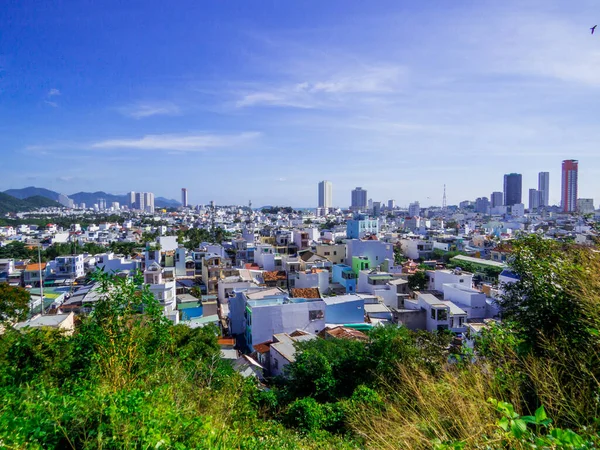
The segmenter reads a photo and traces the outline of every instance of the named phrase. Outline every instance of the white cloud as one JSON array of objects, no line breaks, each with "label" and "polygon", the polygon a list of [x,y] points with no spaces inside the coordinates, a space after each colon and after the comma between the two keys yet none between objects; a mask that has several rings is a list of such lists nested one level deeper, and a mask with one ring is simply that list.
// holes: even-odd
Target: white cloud
[{"label": "white cloud", "polygon": [[58,106],[59,105],[55,102],[47,100],[45,100],[44,103],[52,107],[57,108]]},{"label": "white cloud", "polygon": [[47,94],[48,97],[57,96],[61,95],[61,93],[58,89],[54,88],[53,88],[49,90]]},{"label": "white cloud", "polygon": [[123,115],[137,119],[160,115],[179,115],[181,112],[179,107],[172,103],[136,103],[136,104],[125,106],[118,109]]},{"label": "white cloud", "polygon": [[258,138],[261,134],[257,132],[248,132],[235,135],[199,134],[190,135],[176,134],[148,135],[143,137],[134,139],[114,139],[102,141],[91,144],[90,148],[95,149],[125,149],[150,150],[164,150],[186,152],[202,151],[214,148],[222,148],[240,146],[248,143]]},{"label": "white cloud", "polygon": [[407,79],[407,71],[403,66],[385,65],[359,66],[351,66],[342,71],[338,70],[328,77],[321,80],[305,81],[274,86],[259,86],[256,90],[243,92],[240,99],[236,103],[236,107],[240,108],[260,105],[269,106],[292,107],[310,109],[342,105],[348,100],[356,101],[358,95],[380,95],[401,91]]}]

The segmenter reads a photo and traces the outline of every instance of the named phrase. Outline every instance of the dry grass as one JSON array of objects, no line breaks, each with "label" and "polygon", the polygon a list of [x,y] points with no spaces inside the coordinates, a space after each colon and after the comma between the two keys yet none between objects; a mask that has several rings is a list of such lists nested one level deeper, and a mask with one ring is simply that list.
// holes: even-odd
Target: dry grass
[{"label": "dry grass", "polygon": [[427,449],[432,447],[432,440],[476,442],[483,436],[489,434],[495,426],[497,414],[487,400],[496,393],[491,377],[482,369],[464,371],[447,368],[440,377],[435,377],[423,371],[416,371],[398,367],[398,381],[388,385],[385,390],[389,393],[384,411],[379,412],[363,408],[352,412],[350,420],[353,430],[364,437],[370,447],[383,449],[402,448]]}]

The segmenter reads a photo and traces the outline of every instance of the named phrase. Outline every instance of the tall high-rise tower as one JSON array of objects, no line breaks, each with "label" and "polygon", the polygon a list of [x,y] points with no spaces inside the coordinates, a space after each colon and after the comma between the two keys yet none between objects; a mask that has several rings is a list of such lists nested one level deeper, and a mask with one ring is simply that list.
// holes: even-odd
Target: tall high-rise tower
[{"label": "tall high-rise tower", "polygon": [[332,183],[328,181],[321,181],[318,185],[318,207],[321,208],[328,209],[332,208]]},{"label": "tall high-rise tower", "polygon": [[183,207],[186,208],[188,207],[188,193],[187,188],[182,188],[181,191],[182,200],[181,201]]},{"label": "tall high-rise tower", "polygon": [[498,207],[503,206],[504,202],[504,197],[502,192],[496,191],[492,193],[490,199],[491,204],[491,208],[495,208]]},{"label": "tall high-rise tower", "polygon": [[564,212],[571,212],[576,211],[577,206],[578,184],[578,160],[564,160],[562,163],[562,175],[561,198],[561,205]]},{"label": "tall high-rise tower", "polygon": [[504,174],[504,206],[511,206],[522,203],[522,175],[516,173]]},{"label": "tall high-rise tower", "polygon": [[362,189],[361,187],[357,187],[352,191],[351,202],[351,210],[356,211],[362,211],[366,210],[367,206],[367,191]]},{"label": "tall high-rise tower", "polygon": [[540,191],[540,207],[549,206],[549,172],[539,172],[538,177],[538,191]]}]

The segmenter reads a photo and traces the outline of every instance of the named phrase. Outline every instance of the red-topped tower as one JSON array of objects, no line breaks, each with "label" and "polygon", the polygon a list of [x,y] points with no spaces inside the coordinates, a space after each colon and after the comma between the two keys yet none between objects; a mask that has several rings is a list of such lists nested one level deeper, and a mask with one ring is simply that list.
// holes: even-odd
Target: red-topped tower
[{"label": "red-topped tower", "polygon": [[578,182],[578,160],[564,160],[562,163],[562,176],[561,199],[562,208],[564,212],[573,212],[577,210]]}]

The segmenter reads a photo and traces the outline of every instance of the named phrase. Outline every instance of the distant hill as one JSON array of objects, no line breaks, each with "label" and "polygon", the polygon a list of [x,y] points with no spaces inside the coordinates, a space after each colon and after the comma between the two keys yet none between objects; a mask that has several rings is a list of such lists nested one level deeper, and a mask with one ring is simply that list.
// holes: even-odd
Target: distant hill
[{"label": "distant hill", "polygon": [[59,203],[42,196],[38,196],[38,195],[23,199],[17,198],[4,193],[0,193],[0,214],[21,212],[34,210],[39,208],[48,207],[62,207]]},{"label": "distant hill", "polygon": [[39,188],[31,186],[20,189],[10,189],[3,192],[9,195],[18,199],[24,199],[41,196],[52,200],[57,201],[59,196],[59,193],[43,188]]},{"label": "distant hill", "polygon": [[[85,203],[88,208],[97,203],[103,198],[106,202],[107,207],[110,207],[113,202],[117,202],[122,206],[124,205],[129,206],[129,199],[128,195],[117,195],[111,194],[101,191],[95,192],[80,192],[73,194],[67,196],[77,204]],[[33,197],[42,197],[56,201],[60,194],[50,190],[31,186],[20,189],[11,189],[4,192],[4,193],[21,200]],[[169,199],[162,197],[155,197],[155,207],[160,208],[177,208],[182,204],[174,199]]]},{"label": "distant hill", "polygon": [[155,207],[162,208],[176,208],[183,205],[181,203],[173,199],[169,199],[162,197],[159,197],[155,198]]}]

